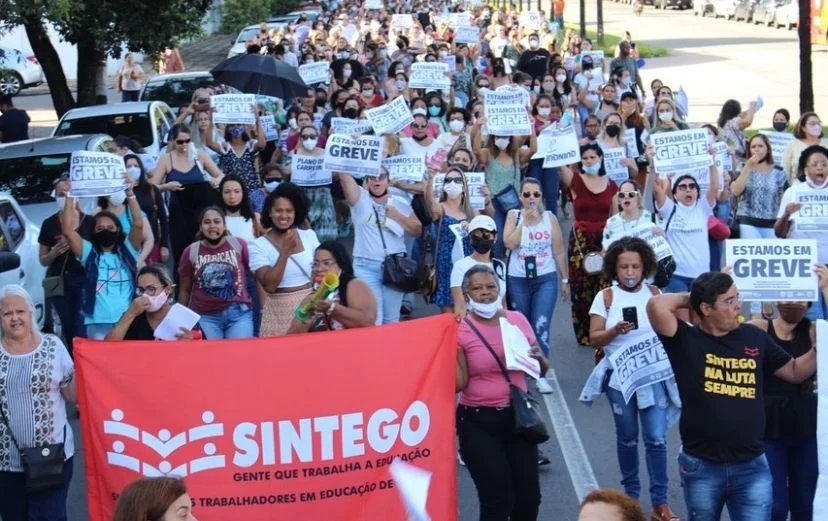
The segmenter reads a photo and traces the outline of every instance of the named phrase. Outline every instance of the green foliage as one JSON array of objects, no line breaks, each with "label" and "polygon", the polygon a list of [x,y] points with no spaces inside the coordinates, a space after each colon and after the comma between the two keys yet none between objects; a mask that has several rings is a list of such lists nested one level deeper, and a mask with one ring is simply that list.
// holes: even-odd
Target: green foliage
[{"label": "green foliage", "polygon": [[[614,56],[616,46],[621,41],[621,37],[612,34],[604,33],[604,42],[602,46],[597,43],[597,33],[587,28],[586,35],[593,43],[593,50],[604,50],[605,56],[610,57]],[[636,40],[636,48],[641,58],[667,57],[668,49],[660,47],[651,46]],[[580,31],[579,24],[566,22],[565,29],[572,29],[577,33]]]},{"label": "green foliage", "polygon": [[299,0],[225,0],[222,4],[222,32],[235,35],[245,27],[263,22],[269,17],[287,13],[293,9],[299,4]]}]

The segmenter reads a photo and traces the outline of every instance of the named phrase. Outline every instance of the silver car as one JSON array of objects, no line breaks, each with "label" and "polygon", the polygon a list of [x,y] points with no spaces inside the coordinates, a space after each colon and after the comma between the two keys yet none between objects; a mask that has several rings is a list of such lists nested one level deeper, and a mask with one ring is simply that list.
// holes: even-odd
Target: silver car
[{"label": "silver car", "polygon": [[32,55],[26,55],[22,52],[18,50],[2,46],[0,46],[0,94],[13,96],[18,94],[22,89],[39,85],[45,82],[45,78],[42,69],[36,57]]}]

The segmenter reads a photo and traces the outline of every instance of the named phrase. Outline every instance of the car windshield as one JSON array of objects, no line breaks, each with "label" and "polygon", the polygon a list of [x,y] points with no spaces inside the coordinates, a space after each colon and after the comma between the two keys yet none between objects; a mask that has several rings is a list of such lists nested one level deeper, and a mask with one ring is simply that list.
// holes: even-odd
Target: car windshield
[{"label": "car windshield", "polygon": [[41,156],[31,156],[0,160],[0,191],[10,192],[20,205],[51,201],[52,182],[64,172],[68,172],[71,155],[70,153]]},{"label": "car windshield", "polygon": [[196,77],[187,77],[157,81],[151,81],[147,83],[144,90],[141,95],[141,101],[162,101],[166,103],[171,107],[177,109],[183,106],[187,106],[191,103],[193,94],[197,89],[209,86],[212,82],[212,76],[200,76]]},{"label": "car windshield", "polygon": [[258,26],[253,28],[245,29],[239,35],[235,43],[245,42],[252,39],[257,35],[259,31]]},{"label": "car windshield", "polygon": [[148,113],[105,115],[73,119],[68,119],[61,122],[54,135],[59,136],[86,134],[107,134],[114,137],[125,136],[138,140],[144,147],[149,146],[154,142],[152,128]]}]

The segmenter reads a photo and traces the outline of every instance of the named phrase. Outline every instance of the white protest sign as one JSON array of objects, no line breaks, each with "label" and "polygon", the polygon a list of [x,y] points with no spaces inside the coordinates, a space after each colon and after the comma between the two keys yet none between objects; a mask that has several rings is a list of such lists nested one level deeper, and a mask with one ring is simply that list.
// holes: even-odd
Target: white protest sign
[{"label": "white protest sign", "polygon": [[444,173],[439,173],[434,176],[432,180],[433,191],[433,197],[436,202],[439,202],[442,193],[445,175]]},{"label": "white protest sign", "polygon": [[434,90],[442,90],[450,88],[450,78],[444,73],[448,72],[447,64],[438,62],[421,62],[412,64],[411,69],[411,74],[408,87],[415,88],[425,89],[429,91]]},{"label": "white protest sign", "polygon": [[824,231],[828,225],[828,190],[822,189],[809,189],[795,192],[795,202],[801,205],[800,209],[792,215],[796,231]]},{"label": "white protest sign", "polygon": [[485,99],[485,103],[500,104],[519,104],[528,107],[531,103],[531,98],[529,92],[522,87],[515,85],[508,84],[499,87],[493,91],[487,91]]},{"label": "white protest sign", "polygon": [[671,173],[689,170],[694,171],[704,167],[708,167],[714,162],[709,153],[707,133],[705,128],[692,129],[652,134],[651,139],[654,146],[654,163],[657,174],[664,176]]},{"label": "white protest sign", "polygon": [[782,161],[785,151],[789,145],[793,142],[794,138],[793,134],[786,132],[780,132],[764,130],[761,130],[760,133],[765,135],[770,142],[772,155],[775,165],[782,166]]},{"label": "white protest sign", "polygon": [[521,28],[525,28],[531,30],[539,30],[544,20],[542,14],[538,11],[523,11],[520,13],[519,22]]},{"label": "white protest sign", "polygon": [[[688,172],[677,172],[677,175],[673,179],[673,184],[675,185],[681,175],[688,173],[694,177],[699,186],[699,192],[702,193],[706,192],[710,186],[710,171],[709,166],[705,168],[702,168],[696,171]],[[717,166],[718,174],[718,191],[720,192],[724,190],[724,174]]]},{"label": "white protest sign", "polygon": [[323,119],[324,119],[324,114],[318,113],[318,112],[313,115],[313,125],[317,132],[321,131]]},{"label": "white protest sign", "polygon": [[372,125],[366,120],[360,120],[341,117],[333,117],[331,120],[331,133],[336,134],[359,135],[373,130]]},{"label": "white protest sign", "polygon": [[497,105],[486,103],[484,107],[487,120],[487,124],[490,134],[501,136],[524,136],[531,135],[532,131],[532,124],[525,106],[513,104],[514,105]]},{"label": "white protest sign", "polygon": [[640,155],[638,149],[636,133],[635,127],[627,128],[624,133],[624,138],[626,146],[627,152],[627,156],[631,158],[636,158]]},{"label": "white protest sign", "polygon": [[603,75],[604,63],[604,50],[591,50],[583,53],[584,56],[590,56],[593,61],[594,69],[600,71]]},{"label": "white protest sign", "polygon": [[392,462],[389,468],[390,473],[406,509],[410,521],[432,521],[426,509],[427,499],[432,473],[428,471],[404,462],[398,456]]},{"label": "white protest sign", "polygon": [[468,44],[477,44],[480,40],[480,29],[475,26],[461,26],[456,29],[454,37],[454,43],[459,44],[463,43]]},{"label": "white protest sign", "polygon": [[485,198],[482,191],[482,188],[485,183],[485,172],[465,172],[465,176],[469,194],[469,201],[473,210],[483,210],[485,207]]},{"label": "white protest sign", "polygon": [[413,122],[414,120],[404,96],[399,96],[390,103],[371,109],[365,111],[365,115],[373,128],[374,132],[378,135],[389,134],[396,134]]},{"label": "white protest sign", "polygon": [[255,99],[255,94],[222,94],[210,96],[210,105],[213,110],[212,116],[214,124],[255,124],[256,120],[254,111]]},{"label": "white protest sign", "polygon": [[719,173],[720,192],[723,188],[724,174],[732,170],[732,160],[728,148],[727,143],[723,142],[716,142],[712,145],[716,155],[715,158],[714,163]]},{"label": "white protest sign", "polygon": [[450,73],[454,74],[456,67],[456,59],[455,55],[447,55],[439,58],[439,62],[446,64]]},{"label": "white protest sign", "polygon": [[274,116],[270,115],[266,115],[259,118],[264,132],[266,142],[277,141],[279,138],[279,133],[278,128],[276,124]]},{"label": "white protest sign", "polygon": [[381,10],[382,8],[382,0],[365,0],[364,7],[369,10]]},{"label": "white protest sign", "polygon": [[449,13],[449,25],[453,30],[460,27],[469,26],[471,22],[471,18],[469,12],[458,12],[454,13]]},{"label": "white protest sign", "polygon": [[426,170],[425,161],[425,157],[421,155],[399,155],[383,159],[381,164],[388,172],[391,181],[399,181],[413,183],[422,182]]},{"label": "white protest sign", "polygon": [[391,27],[395,29],[409,29],[414,26],[414,22],[411,14],[392,14],[392,20]]},{"label": "white protest sign", "polygon": [[613,375],[627,403],[635,393],[639,389],[673,377],[673,371],[666,353],[658,336],[651,332],[647,334],[640,334],[636,339],[625,339],[626,345],[613,351],[608,355],[608,359],[614,370]]},{"label": "white protest sign", "polygon": [[516,326],[510,323],[504,318],[500,318],[499,321],[504,351],[505,365],[508,370],[522,371],[536,379],[540,378],[540,363],[529,355],[531,347],[523,332]]},{"label": "white protest sign", "polygon": [[[821,384],[817,386],[817,429],[816,433],[817,451],[817,461],[820,472],[817,483],[813,506],[813,519],[828,519],[828,385]],[[816,320],[817,333],[816,335],[817,347],[816,355],[817,359],[817,375],[828,375],[828,323],[824,320]]]},{"label": "white protest sign", "polygon": [[299,66],[298,71],[300,76],[307,86],[328,82],[330,78],[330,63],[326,61],[307,63]]},{"label": "white protest sign", "polygon": [[334,134],[328,137],[325,149],[323,168],[333,172],[346,172],[356,177],[371,176],[379,176],[381,169],[381,151],[382,139],[377,136],[361,136],[354,138],[348,135]]},{"label": "white protest sign", "polygon": [[817,241],[809,239],[727,239],[725,243],[725,254],[726,264],[732,267],[731,275],[743,300],[748,301],[817,301],[818,279],[812,268],[817,261]]},{"label": "white protest sign", "polygon": [[[644,223],[629,231],[625,231],[624,236],[634,237],[642,239],[650,245],[659,261],[673,255],[673,252],[663,233],[657,233],[653,230],[658,228],[654,223]],[[603,245],[605,249],[608,249],[612,243]]]},{"label": "white protest sign", "polygon": [[69,173],[71,181],[70,196],[75,197],[88,197],[107,196],[125,189],[126,185],[123,175],[126,171],[124,160],[120,155],[105,152],[75,151],[71,156]]},{"label": "white protest sign", "polygon": [[622,163],[622,160],[626,158],[626,150],[623,147],[604,149],[604,165],[607,177],[619,185],[630,178],[630,173],[628,167]]},{"label": "white protest sign", "polygon": [[310,156],[294,154],[291,161],[291,182],[300,186],[320,186],[332,184],[332,172],[323,168],[323,156]]},{"label": "white protest sign", "polygon": [[569,126],[563,129],[552,129],[550,132],[552,138],[549,142],[549,147],[545,152],[543,168],[550,168],[577,163],[580,159],[580,148],[576,134],[573,126]]}]

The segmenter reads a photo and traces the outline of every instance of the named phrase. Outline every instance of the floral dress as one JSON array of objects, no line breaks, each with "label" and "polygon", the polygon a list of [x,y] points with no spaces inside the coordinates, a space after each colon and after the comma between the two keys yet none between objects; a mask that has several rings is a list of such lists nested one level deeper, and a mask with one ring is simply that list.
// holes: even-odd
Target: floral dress
[{"label": "floral dress", "polygon": [[220,155],[218,166],[224,175],[234,175],[240,177],[251,194],[253,192],[261,187],[260,180],[256,170],[256,158],[258,154],[255,141],[249,140],[245,145],[244,150],[241,155],[237,155],[230,143],[226,143],[224,153]]},{"label": "floral dress", "polygon": [[[453,265],[452,255],[455,246],[456,236],[449,226],[463,222],[444,213],[441,218],[442,222],[433,224],[435,235],[438,229],[440,234],[437,247],[435,264],[437,273],[437,288],[430,301],[440,307],[453,307],[454,304],[450,286],[450,277]],[[464,235],[462,247],[464,257],[471,254],[472,250],[469,235]]]}]

